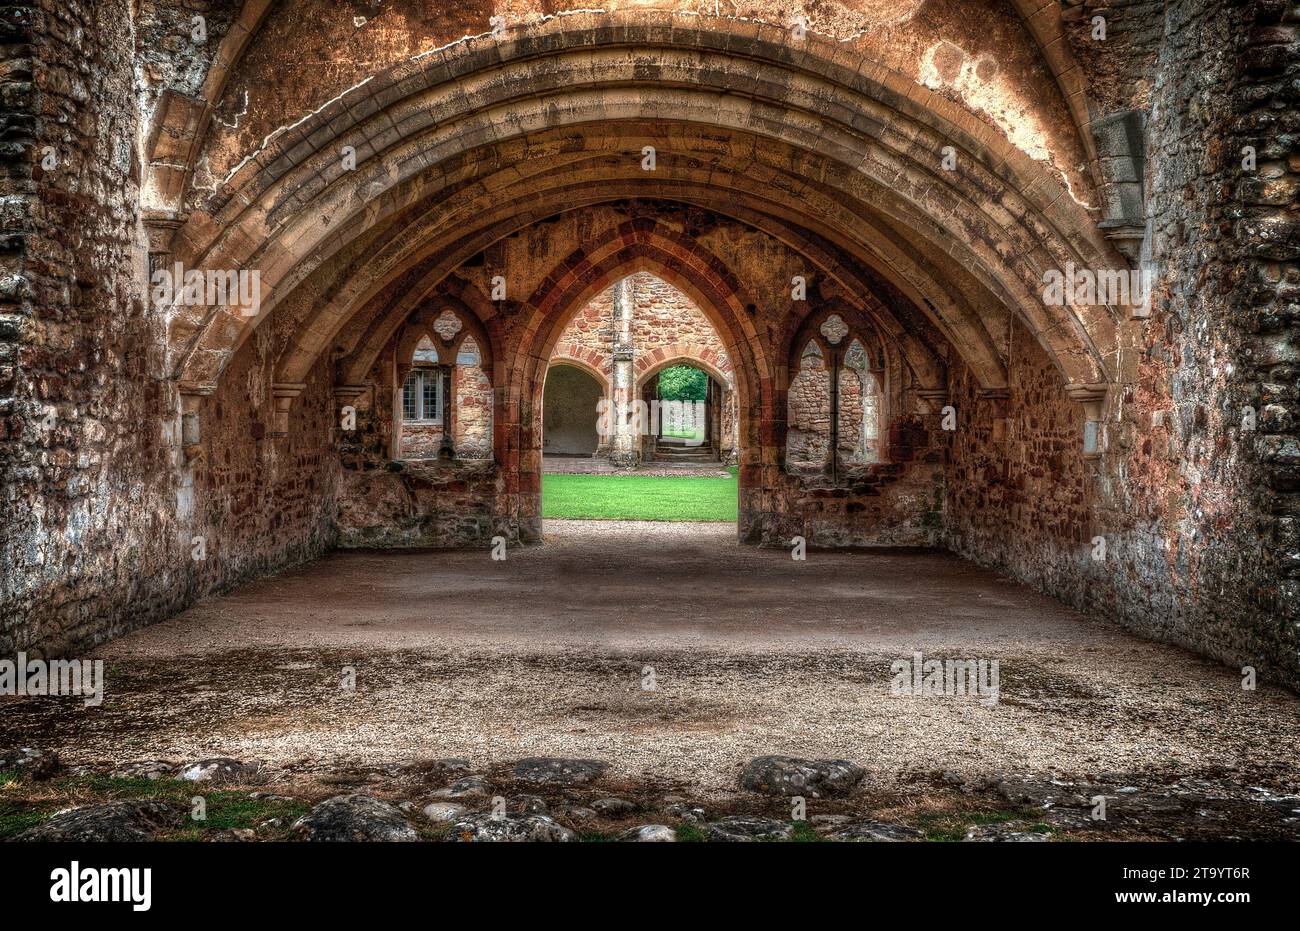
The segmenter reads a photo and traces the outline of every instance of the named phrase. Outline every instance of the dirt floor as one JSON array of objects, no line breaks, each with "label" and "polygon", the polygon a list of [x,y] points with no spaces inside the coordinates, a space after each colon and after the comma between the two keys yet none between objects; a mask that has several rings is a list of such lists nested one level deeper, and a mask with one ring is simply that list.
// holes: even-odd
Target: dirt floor
[{"label": "dirt floor", "polygon": [[[1264,836],[1298,836],[1300,698],[1278,688],[1243,690],[1238,672],[1087,618],[1000,576],[944,554],[931,552],[811,553],[800,563],[787,552],[738,546],[733,525],[547,521],[545,546],[511,550],[501,562],[488,552],[341,552],[217,598],[102,647],[107,693],[98,709],[60,698],[0,699],[0,744],[54,748],[65,763],[105,772],[133,760],[194,760],[223,755],[259,764],[282,781],[354,770],[395,773],[434,758],[464,758],[479,773],[534,755],[607,760],[609,781],[631,794],[681,793],[693,799],[733,799],[743,764],[761,755],[848,759],[866,768],[862,792],[917,801],[917,792],[1015,795],[1014,783],[1039,780],[1022,802],[1039,806],[1042,786],[1107,786],[1123,795],[1182,796],[1174,834],[1223,799],[1268,816],[1258,832],[1237,812],[1224,830]],[[919,651],[927,658],[999,661],[998,698],[891,695],[891,663]],[[355,690],[340,685],[355,670]]]}]

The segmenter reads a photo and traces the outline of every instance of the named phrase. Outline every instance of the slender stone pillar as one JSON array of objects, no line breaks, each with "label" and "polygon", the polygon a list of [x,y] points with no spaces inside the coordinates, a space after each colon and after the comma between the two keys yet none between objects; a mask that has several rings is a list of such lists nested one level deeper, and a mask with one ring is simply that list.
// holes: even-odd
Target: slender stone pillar
[{"label": "slender stone pillar", "polygon": [[636,433],[637,419],[633,415],[633,402],[636,398],[633,337],[631,324],[636,301],[633,279],[627,276],[615,286],[613,309],[613,370],[612,399],[619,418],[619,428],[612,439],[610,454],[611,463],[619,467],[635,467],[640,460],[640,436]]}]

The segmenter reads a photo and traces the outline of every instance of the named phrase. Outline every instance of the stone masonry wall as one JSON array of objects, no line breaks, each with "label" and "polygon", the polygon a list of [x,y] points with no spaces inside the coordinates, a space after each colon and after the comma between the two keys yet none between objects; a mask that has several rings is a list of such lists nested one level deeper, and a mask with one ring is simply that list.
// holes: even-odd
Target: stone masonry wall
[{"label": "stone masonry wall", "polygon": [[[966,557],[998,567],[1068,602],[1123,622],[1144,635],[1170,640],[1235,664],[1249,662],[1273,680],[1300,684],[1299,552],[1296,418],[1300,292],[1300,219],[1297,215],[1300,120],[1300,7],[1286,2],[1227,3],[1203,1],[1166,5],[1154,80],[1133,103],[1146,111],[1146,183],[1152,259],[1159,274],[1150,318],[1130,321],[1123,390],[1109,399],[1104,415],[1101,456],[1085,460],[1080,444],[1081,414],[1066,401],[1032,340],[1018,331],[1013,341],[1011,416],[1003,438],[991,436],[990,418],[959,377],[952,388],[963,426],[954,436],[945,525],[950,546]],[[1256,148],[1257,169],[1243,170],[1244,145]],[[1093,538],[1105,540],[1105,558],[1093,559]],[[1258,416],[1253,432],[1243,422],[1247,407]]]},{"label": "stone masonry wall", "polygon": [[[240,353],[219,390],[200,410],[204,443],[182,451],[179,396],[168,376],[164,318],[145,303],[146,247],[138,209],[140,118],[135,91],[133,22],[129,0],[51,0],[0,11],[0,89],[5,103],[0,132],[0,208],[3,222],[0,279],[0,654],[19,649],[51,655],[76,651],[177,612],[201,595],[317,554],[332,542],[335,469],[323,455],[332,427],[328,372],[315,373],[283,441],[267,437],[270,365],[284,337],[271,326]],[[205,560],[194,560],[194,537],[202,536]]]},{"label": "stone masonry wall", "polygon": [[18,649],[58,653],[93,643],[174,611],[185,599],[166,444],[170,429],[161,416],[176,400],[161,382],[165,336],[158,321],[146,313],[137,282],[137,113],[133,96],[133,41],[128,0],[62,0],[6,7],[0,15],[4,84],[4,247],[0,319],[0,468],[3,472],[3,498],[0,502],[0,653]]},{"label": "stone masonry wall", "polygon": [[[635,304],[631,321],[632,343],[638,357],[647,357],[656,350],[687,346],[700,350],[698,358],[716,359],[715,367],[724,375],[730,375],[732,363],[719,336],[706,315],[687,297],[671,285],[651,274],[643,272],[631,275]],[[613,286],[596,296],[576,314],[560,336],[555,354],[585,360],[609,379],[613,374],[612,343]],[[638,378],[645,365],[643,361],[638,367]]]}]

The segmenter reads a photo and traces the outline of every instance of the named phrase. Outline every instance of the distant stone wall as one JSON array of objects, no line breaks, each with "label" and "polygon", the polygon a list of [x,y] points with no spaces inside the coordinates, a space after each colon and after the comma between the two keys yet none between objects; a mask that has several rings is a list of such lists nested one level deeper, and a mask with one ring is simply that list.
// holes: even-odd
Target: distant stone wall
[{"label": "distant stone wall", "polygon": [[[727,462],[735,461],[736,412],[731,360],[716,329],[701,309],[677,288],[650,273],[640,272],[627,276],[634,302],[629,331],[633,379],[644,386],[640,396],[653,399],[653,385],[648,382],[656,372],[671,363],[696,364],[715,378],[715,374],[723,376],[721,405],[719,436],[714,437],[718,455]],[[616,334],[614,319],[614,285],[599,293],[575,314],[560,336],[552,356],[553,364],[572,359],[604,375],[607,386],[615,381],[614,347]],[[582,439],[573,434],[562,441],[548,436],[544,441],[547,452],[571,452],[592,448],[588,434],[596,422],[595,410],[589,411],[590,428],[581,425]],[[599,455],[606,455],[610,446],[602,438],[593,447]],[[646,448],[651,450],[654,438],[647,438]]]},{"label": "distant stone wall", "polygon": [[[687,346],[727,377],[731,374],[732,362],[716,330],[702,310],[676,288],[651,274],[642,272],[630,275],[635,302],[631,325],[632,347],[638,359],[650,357],[655,351]],[[612,352],[614,336],[612,324],[614,290],[612,286],[596,296],[578,311],[562,333],[555,348],[555,355],[585,361],[608,378],[613,376]],[[643,362],[638,368],[643,372],[647,366]]]}]

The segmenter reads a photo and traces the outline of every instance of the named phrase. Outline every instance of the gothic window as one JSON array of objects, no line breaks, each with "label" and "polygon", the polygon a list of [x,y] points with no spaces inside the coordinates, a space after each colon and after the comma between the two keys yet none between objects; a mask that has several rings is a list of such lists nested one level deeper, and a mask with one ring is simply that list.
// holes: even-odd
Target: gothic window
[{"label": "gothic window", "polygon": [[828,477],[837,482],[882,460],[882,425],[884,421],[883,357],[868,350],[871,341],[858,334],[839,314],[831,314],[806,333],[788,389],[786,470],[794,474]]}]

